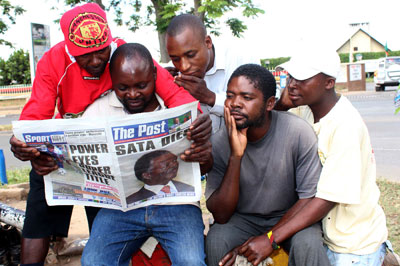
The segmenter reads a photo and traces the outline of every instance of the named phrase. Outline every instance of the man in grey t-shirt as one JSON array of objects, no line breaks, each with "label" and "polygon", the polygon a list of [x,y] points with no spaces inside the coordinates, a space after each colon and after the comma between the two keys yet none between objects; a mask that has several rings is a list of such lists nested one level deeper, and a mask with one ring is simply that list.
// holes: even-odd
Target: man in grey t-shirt
[{"label": "man in grey t-shirt", "polygon": [[207,206],[212,213],[216,222],[211,228],[207,236],[206,243],[208,266],[225,265],[233,265],[237,254],[243,255],[255,265],[262,261],[281,245],[289,254],[289,265],[330,265],[322,241],[321,225],[318,223],[306,228],[302,221],[294,222],[290,219],[306,205],[315,195],[321,168],[317,150],[317,139],[310,125],[303,120],[289,113],[274,111],[276,81],[269,71],[259,65],[247,64],[236,69],[229,80],[225,108],[225,118],[226,128],[223,128],[212,137],[214,163],[213,168],[208,177],[206,190]]}]

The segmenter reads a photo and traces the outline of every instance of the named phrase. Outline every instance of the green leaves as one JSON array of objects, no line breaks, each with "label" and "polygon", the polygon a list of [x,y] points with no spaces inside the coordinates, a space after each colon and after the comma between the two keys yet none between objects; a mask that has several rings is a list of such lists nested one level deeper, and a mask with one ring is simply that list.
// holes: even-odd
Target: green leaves
[{"label": "green leaves", "polygon": [[[230,12],[239,8],[241,9],[241,12],[244,17],[254,17],[259,14],[263,14],[264,12],[262,9],[256,8],[251,0],[203,0],[201,4],[197,10],[198,13],[204,13],[205,17],[204,21],[207,28],[209,28],[211,33],[218,36],[220,34],[218,28],[213,27],[218,24],[220,18]],[[232,18],[228,18],[225,22],[230,29],[233,36],[240,38],[242,34],[247,28],[243,21],[236,17]]]},{"label": "green leaves", "polygon": [[29,58],[29,54],[21,49],[19,49],[12,54],[7,61],[0,59],[0,85],[21,84],[31,84],[30,69]]},{"label": "green leaves", "polygon": [[247,28],[247,26],[243,24],[244,23],[240,20],[236,18],[231,18],[226,21],[227,25],[230,27],[231,31],[234,36],[239,38],[243,36],[240,34],[243,33]]},{"label": "green leaves", "polygon": [[[229,15],[229,12],[239,10],[244,17],[249,17],[253,18],[259,14],[263,14],[264,10],[255,7],[252,0],[194,0],[190,1],[184,0],[150,0],[152,4],[144,7],[141,0],[110,0],[109,5],[106,9],[108,11],[113,9],[116,16],[115,22],[119,25],[126,25],[132,31],[136,31],[142,26],[155,25],[161,37],[168,26],[171,19],[175,16],[182,13],[191,13],[201,18],[209,32],[217,36],[220,35],[219,20],[224,16]],[[240,38],[247,27],[243,21],[239,19],[236,11],[233,17],[225,19],[225,24],[230,28],[232,35]],[[90,0],[64,0],[67,5],[74,5],[83,2],[90,2]],[[167,56],[162,54],[160,58],[166,58]],[[166,49],[160,49],[163,54]],[[101,0],[94,1],[100,4]]]},{"label": "green leaves", "polygon": [[[0,20],[0,35],[4,34],[9,28],[8,24],[15,24],[16,18],[16,16],[21,15],[21,14],[26,11],[21,7],[19,6],[15,6],[11,5],[10,1],[6,0],[0,0],[0,11],[1,15]],[[12,43],[8,41],[1,38],[0,39],[0,45],[6,45],[12,47]]]}]

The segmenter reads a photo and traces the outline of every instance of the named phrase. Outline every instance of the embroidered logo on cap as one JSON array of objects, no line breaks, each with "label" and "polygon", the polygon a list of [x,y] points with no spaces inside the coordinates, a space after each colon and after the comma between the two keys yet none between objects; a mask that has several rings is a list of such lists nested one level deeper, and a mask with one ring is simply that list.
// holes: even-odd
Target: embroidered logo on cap
[{"label": "embroidered logo on cap", "polygon": [[83,13],[74,18],[70,24],[69,31],[69,40],[75,44],[80,47],[87,48],[98,47],[107,42],[109,36],[109,32],[108,25],[105,19],[99,15],[95,13]]}]

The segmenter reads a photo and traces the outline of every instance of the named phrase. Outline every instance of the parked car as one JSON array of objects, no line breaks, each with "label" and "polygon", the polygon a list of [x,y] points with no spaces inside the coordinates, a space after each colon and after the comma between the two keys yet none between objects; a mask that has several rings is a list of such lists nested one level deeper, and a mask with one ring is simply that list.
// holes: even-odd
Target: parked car
[{"label": "parked car", "polygon": [[386,86],[395,86],[399,85],[400,75],[400,56],[395,56],[393,57],[389,57],[381,58],[379,62],[378,70],[375,72],[374,77],[375,87],[376,91],[384,91]]}]

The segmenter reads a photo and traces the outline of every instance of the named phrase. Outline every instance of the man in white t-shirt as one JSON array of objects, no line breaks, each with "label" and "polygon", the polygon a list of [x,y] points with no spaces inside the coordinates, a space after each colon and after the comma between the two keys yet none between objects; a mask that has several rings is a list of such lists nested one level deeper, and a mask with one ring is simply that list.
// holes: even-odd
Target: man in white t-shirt
[{"label": "man in white t-shirt", "polygon": [[338,54],[334,51],[327,51],[312,47],[308,47],[307,51],[303,50],[291,57],[290,61],[281,65],[288,73],[287,87],[280,101],[287,108],[306,105],[310,108],[314,120],[313,127],[318,137],[318,150],[320,159],[323,166],[315,198],[299,212],[294,220],[299,224],[312,223],[322,218],[324,241],[329,259],[332,265],[382,265],[386,249],[387,232],[385,215],[378,202],[380,194],[376,181],[376,168],[374,156],[367,128],[360,115],[347,98],[336,93],[334,88],[336,79],[340,69],[340,60]]}]

